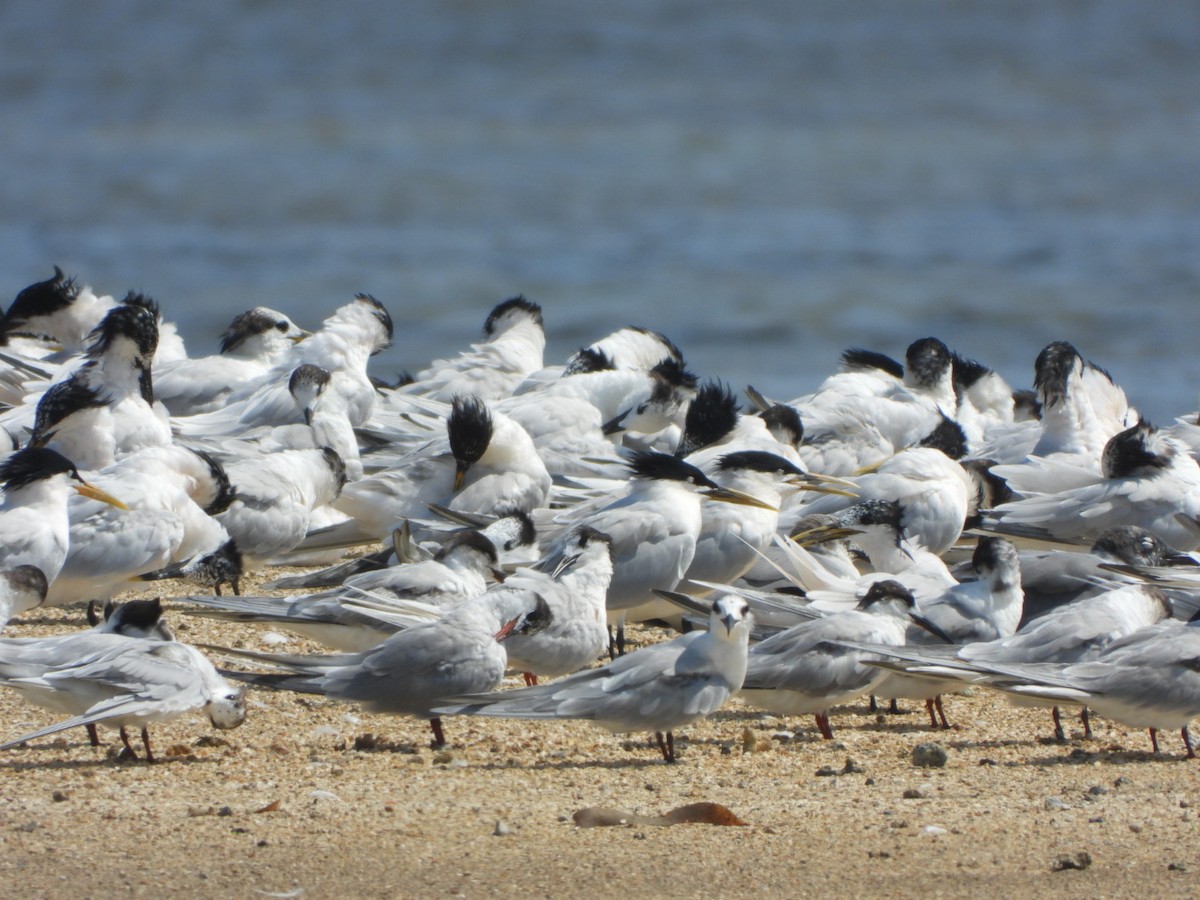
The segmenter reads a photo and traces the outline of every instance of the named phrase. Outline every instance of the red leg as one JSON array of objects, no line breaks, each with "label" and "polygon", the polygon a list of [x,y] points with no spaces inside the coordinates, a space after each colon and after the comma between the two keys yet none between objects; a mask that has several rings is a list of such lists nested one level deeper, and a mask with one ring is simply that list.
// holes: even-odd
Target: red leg
[{"label": "red leg", "polygon": [[1085,705],[1080,712],[1080,719],[1084,727],[1084,735],[1085,739],[1092,739],[1093,735],[1090,723],[1090,713]]},{"label": "red leg", "polygon": [[524,672],[523,675],[526,686],[534,686],[538,684],[538,675],[528,672]]},{"label": "red leg", "polygon": [[946,729],[950,728],[947,718],[944,712],[941,694],[934,698],[934,706],[940,720],[940,724],[941,728]]},{"label": "red leg", "polygon": [[148,727],[143,727],[141,731],[141,735],[146,754],[146,759],[148,763],[154,763],[156,760],[151,749],[148,731]]},{"label": "red leg", "polygon": [[85,726],[87,733],[88,733],[91,746],[100,746],[101,744],[98,734],[97,726],[93,723]]},{"label": "red leg", "polygon": [[821,733],[824,740],[833,740],[833,735],[827,713],[818,713],[814,715],[817,726]]},{"label": "red leg", "polygon": [[1150,728],[1149,732],[1151,740],[1153,752],[1157,754],[1159,752],[1159,748],[1157,738],[1157,728]]}]

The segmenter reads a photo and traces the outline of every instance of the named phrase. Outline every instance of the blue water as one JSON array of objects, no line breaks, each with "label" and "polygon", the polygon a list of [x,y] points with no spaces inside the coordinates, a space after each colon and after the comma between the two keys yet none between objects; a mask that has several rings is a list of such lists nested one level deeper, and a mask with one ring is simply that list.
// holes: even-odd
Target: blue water
[{"label": "blue water", "polygon": [[258,303],[281,308],[309,327],[358,290],[374,293],[393,311],[399,333],[376,369],[384,377],[475,340],[490,305],[518,291],[544,305],[551,361],[627,322],[656,328],[676,339],[698,373],[788,397],[810,390],[851,344],[901,355],[911,339],[933,334],[1027,387],[1037,351],[1051,339],[1068,339],[1113,372],[1145,414],[1159,422],[1198,405],[1200,362],[1194,350],[1200,285],[1200,7],[1193,2],[794,2],[487,2],[340,3],[213,0],[202,4],[11,0],[0,7],[0,302],[59,264],[104,293],[146,290],[179,322],[193,353],[210,352],[231,315]]}]

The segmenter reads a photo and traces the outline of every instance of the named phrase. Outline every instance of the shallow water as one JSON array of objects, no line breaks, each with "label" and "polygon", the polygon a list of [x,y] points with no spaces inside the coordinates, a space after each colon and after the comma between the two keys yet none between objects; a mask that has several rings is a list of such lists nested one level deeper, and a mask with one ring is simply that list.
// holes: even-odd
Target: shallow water
[{"label": "shallow water", "polygon": [[788,397],[810,390],[851,344],[900,355],[911,340],[931,333],[1027,387],[1037,351],[1051,339],[1069,339],[1115,375],[1146,415],[1159,422],[1198,405],[1200,365],[1191,351],[1200,285],[1200,6],[1183,2],[954,3],[614,2],[589,6],[528,0],[396,4],[216,1],[201,5],[16,1],[0,6],[0,110],[5,178],[0,181],[0,300],[59,264],[104,292],[147,291],[180,323],[194,353],[212,352],[225,321],[249,305],[275,305],[309,327],[358,290],[374,293],[391,309],[400,330],[376,369],[384,378],[476,339],[489,307],[517,291],[545,306],[551,361],[627,322],[656,328],[676,339],[698,373]]}]

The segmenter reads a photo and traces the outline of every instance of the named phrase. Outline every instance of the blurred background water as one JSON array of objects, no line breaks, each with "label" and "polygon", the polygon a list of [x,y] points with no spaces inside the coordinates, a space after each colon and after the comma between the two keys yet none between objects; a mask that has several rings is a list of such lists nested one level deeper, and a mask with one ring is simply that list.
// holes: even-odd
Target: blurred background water
[{"label": "blurred background water", "polygon": [[1194,351],[1200,308],[1200,9],[1193,0],[1015,0],[1011,2],[616,0],[594,4],[525,0],[372,3],[307,0],[208,0],[204,3],[7,0],[0,9],[0,303],[59,264],[102,293],[149,292],[180,325],[193,355],[212,352],[231,315],[258,303],[282,309],[309,328],[358,290],[376,294],[397,320],[396,344],[375,362],[383,378],[475,341],[492,304],[518,291],[544,305],[551,362],[625,323],[657,328],[675,339],[698,373],[788,398],[812,389],[852,344],[901,356],[909,341],[932,334],[1028,387],[1035,355],[1048,340],[1067,339],[1114,374],[1143,412],[1159,423],[1198,405],[1200,364]]}]

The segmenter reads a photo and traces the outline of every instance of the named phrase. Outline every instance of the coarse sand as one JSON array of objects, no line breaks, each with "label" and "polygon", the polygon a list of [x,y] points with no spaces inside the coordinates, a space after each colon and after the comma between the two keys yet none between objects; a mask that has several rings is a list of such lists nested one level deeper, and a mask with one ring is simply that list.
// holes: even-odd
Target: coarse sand
[{"label": "coarse sand", "polygon": [[[714,717],[676,733],[679,763],[666,765],[648,735],[613,736],[583,722],[537,723],[491,719],[446,719],[447,748],[431,751],[427,722],[365,713],[354,706],[310,696],[253,690],[246,723],[236,731],[214,732],[198,714],[151,730],[158,764],[119,758],[115,732],[101,732],[106,745],[93,749],[82,731],[66,732],[0,753],[0,897],[562,897],[965,896],[1162,897],[1200,894],[1200,760],[1187,761],[1178,734],[1160,735],[1161,754],[1151,754],[1147,733],[1094,718],[1095,739],[1053,742],[1049,712],[1012,707],[995,693],[979,689],[945,699],[952,730],[933,731],[922,706],[909,703],[899,716],[868,712],[866,701],[833,711],[834,741],[821,741],[810,718],[788,719],[757,713],[735,700]],[[649,817],[698,801],[722,804],[747,824],[738,828],[703,824],[577,828],[572,816],[585,807],[606,807]],[[178,637],[186,642],[315,653],[321,648],[299,639],[267,644],[265,628],[222,623],[187,615],[159,587]],[[59,633],[85,626],[82,609],[33,610],[9,626],[6,637]],[[0,702],[5,740],[51,722],[55,718],[4,690]],[[949,753],[943,768],[917,768],[913,747],[933,740]],[[637,629],[636,641],[660,640],[662,632]]]}]

